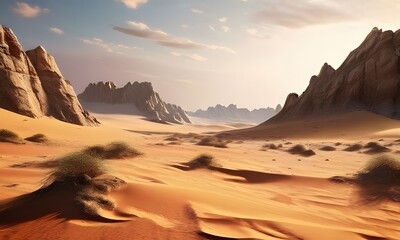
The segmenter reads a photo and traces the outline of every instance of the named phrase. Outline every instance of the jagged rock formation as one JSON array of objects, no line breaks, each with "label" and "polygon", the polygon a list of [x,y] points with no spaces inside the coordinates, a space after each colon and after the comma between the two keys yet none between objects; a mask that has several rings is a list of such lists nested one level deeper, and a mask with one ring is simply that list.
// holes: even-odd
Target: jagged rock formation
[{"label": "jagged rock formation", "polygon": [[219,104],[214,107],[210,107],[206,110],[198,110],[195,112],[189,112],[188,114],[191,116],[204,118],[222,121],[241,122],[255,123],[257,124],[267,120],[275,115],[282,109],[281,105],[277,105],[275,109],[270,107],[266,108],[255,109],[251,111],[246,108],[237,108],[237,105],[231,104],[227,107],[226,107]]},{"label": "jagged rock formation", "polygon": [[324,117],[354,111],[368,111],[391,118],[400,119],[400,29],[396,32],[388,31],[383,31],[375,27],[358,48],[352,51],[340,67],[336,70],[329,65],[325,63],[318,75],[311,78],[309,85],[303,94],[299,96],[293,93],[288,96],[285,104],[281,112],[271,119],[266,123],[274,123],[280,121],[298,120],[303,118]]},{"label": "jagged rock formation", "polygon": [[[123,105],[132,109],[139,110],[135,113],[143,116],[150,120],[155,121],[173,123],[191,123],[184,110],[180,107],[172,104],[166,103],[161,99],[158,93],[154,91],[150,82],[141,82],[128,83],[123,87],[118,89],[113,82],[100,82],[98,83],[92,83],[80,94],[78,96],[84,106],[93,111],[96,111],[96,103],[112,105],[118,105],[118,107],[113,107],[109,113],[120,113],[121,105]],[[107,106],[101,105],[102,109],[107,108]]]},{"label": "jagged rock formation", "polygon": [[29,117],[38,118],[44,116],[52,116],[62,121],[80,125],[98,125],[98,121],[83,110],[71,85],[63,78],[53,57],[48,54],[41,46],[25,53],[18,40],[11,29],[5,27],[0,24],[0,107]]}]

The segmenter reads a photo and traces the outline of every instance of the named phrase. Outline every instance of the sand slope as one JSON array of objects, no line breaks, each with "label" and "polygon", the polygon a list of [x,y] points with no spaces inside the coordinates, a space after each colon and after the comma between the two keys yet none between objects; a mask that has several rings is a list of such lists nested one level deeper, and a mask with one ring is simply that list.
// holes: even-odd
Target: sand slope
[{"label": "sand slope", "polygon": [[[357,187],[349,184],[336,184],[327,179],[333,176],[348,176],[358,171],[371,156],[363,149],[353,152],[343,151],[348,145],[373,141],[389,147],[392,152],[400,150],[396,141],[400,136],[395,123],[378,117],[373,125],[382,124],[372,130],[367,123],[359,123],[359,137],[336,135],[335,139],[313,137],[308,139],[290,138],[274,138],[258,140],[233,141],[225,148],[199,146],[189,138],[181,138],[178,145],[170,145],[166,139],[173,133],[201,133],[233,129],[226,125],[168,125],[152,123],[138,118],[126,116],[98,115],[103,125],[97,128],[79,127],[47,118],[32,120],[0,109],[0,119],[8,119],[0,123],[0,127],[12,130],[24,137],[37,133],[45,133],[51,141],[47,144],[28,143],[21,145],[0,142],[0,239],[319,239],[400,239],[400,210],[397,202],[384,202],[377,204],[361,204],[357,194]],[[145,154],[137,158],[105,161],[111,174],[125,180],[129,183],[107,195],[117,203],[113,211],[100,211],[101,218],[91,218],[79,211],[71,202],[71,191],[63,188],[36,192],[49,169],[37,165],[62,154],[78,150],[85,146],[110,142],[118,140],[126,141]],[[203,152],[215,156],[219,166],[211,169],[186,170],[178,167]],[[317,153],[309,158],[287,152],[295,144],[302,144]],[[327,124],[324,129],[339,133],[345,124],[339,122]],[[267,142],[282,146],[276,149],[263,147]],[[324,146],[333,146],[335,151],[319,150]],[[361,120],[366,115],[358,115]]]}]

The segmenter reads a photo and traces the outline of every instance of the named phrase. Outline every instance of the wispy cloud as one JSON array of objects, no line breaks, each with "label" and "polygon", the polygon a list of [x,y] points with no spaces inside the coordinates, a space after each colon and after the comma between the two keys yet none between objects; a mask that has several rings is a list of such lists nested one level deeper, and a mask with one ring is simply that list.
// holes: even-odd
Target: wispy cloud
[{"label": "wispy cloud", "polygon": [[55,27],[51,27],[50,26],[49,31],[59,35],[63,35],[64,33],[64,31],[59,28]]},{"label": "wispy cloud", "polygon": [[235,51],[230,48],[223,46],[216,45],[197,42],[191,40],[187,38],[183,38],[175,37],[163,31],[159,30],[154,30],[150,28],[150,27],[143,23],[139,22],[128,21],[127,23],[131,28],[120,27],[118,26],[114,26],[113,29],[119,32],[132,36],[144,39],[153,41],[162,46],[170,48],[181,49],[202,49],[220,50],[225,51],[231,53],[235,53]]},{"label": "wispy cloud", "polygon": [[204,57],[197,54],[186,54],[174,52],[170,52],[170,54],[176,57],[183,57],[187,59],[199,62],[204,62],[208,60],[208,59]]},{"label": "wispy cloud", "polygon": [[250,36],[257,38],[266,39],[271,37],[270,35],[266,34],[266,33],[259,30],[260,29],[252,28],[247,28],[246,31]]},{"label": "wispy cloud", "polygon": [[136,49],[122,44],[117,44],[103,41],[102,39],[98,38],[91,38],[89,39],[80,39],[80,41],[86,44],[95,46],[104,50],[107,52],[112,53],[121,53],[121,50],[124,49]]},{"label": "wispy cloud", "polygon": [[150,0],[114,0],[114,1],[122,3],[127,7],[132,9],[136,9],[141,5],[146,3]]},{"label": "wispy cloud", "polygon": [[204,11],[199,9],[193,8],[191,8],[190,11],[196,14],[203,14],[204,12]]},{"label": "wispy cloud", "polygon": [[289,0],[274,0],[269,2],[266,5],[265,9],[261,11],[256,15],[256,19],[260,22],[270,25],[276,25],[288,28],[300,28],[308,26],[342,22],[353,20],[355,17],[348,13],[346,9],[340,7],[340,5],[335,2],[327,0],[315,1],[317,0],[295,0],[297,1]]},{"label": "wispy cloud", "polygon": [[15,13],[22,17],[27,18],[33,18],[39,16],[40,14],[49,12],[49,9],[45,8],[42,8],[38,6],[32,6],[27,3],[23,2],[16,2],[16,5],[13,10],[14,10]]}]

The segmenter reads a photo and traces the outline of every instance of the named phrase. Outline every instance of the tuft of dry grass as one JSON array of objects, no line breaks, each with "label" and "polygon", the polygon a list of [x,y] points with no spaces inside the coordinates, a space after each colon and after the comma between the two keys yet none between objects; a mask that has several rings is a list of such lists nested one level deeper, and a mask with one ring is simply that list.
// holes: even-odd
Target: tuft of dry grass
[{"label": "tuft of dry grass", "polygon": [[184,165],[188,167],[192,170],[196,169],[205,168],[220,167],[220,165],[216,162],[214,157],[210,155],[206,154],[202,154],[196,157],[192,160],[188,162],[183,164]]},{"label": "tuft of dry grass", "polygon": [[364,153],[373,154],[382,153],[386,152],[390,152],[391,150],[388,148],[379,144],[380,143],[374,142],[369,142],[363,147],[369,149]]},{"label": "tuft of dry grass", "polygon": [[228,145],[229,141],[225,141],[215,136],[208,136],[210,137],[205,137],[200,140],[197,144],[197,145],[206,146],[210,146],[220,148],[228,148],[227,143]]},{"label": "tuft of dry grass", "polygon": [[38,143],[44,143],[48,142],[48,138],[43,134],[39,134],[41,133],[37,134],[36,134],[26,138],[24,139],[27,141]]},{"label": "tuft of dry grass", "polygon": [[99,176],[105,173],[105,169],[102,161],[98,158],[88,154],[80,152],[76,152],[65,155],[58,159],[56,159],[57,163],[54,168],[49,177],[50,180],[64,182],[64,181],[81,182],[85,182],[90,181],[91,178]]},{"label": "tuft of dry grass", "polygon": [[294,154],[300,155],[305,157],[309,157],[315,155],[315,152],[312,150],[306,149],[306,147],[300,144],[298,144],[292,147],[288,150],[289,153]]},{"label": "tuft of dry grass", "polygon": [[352,152],[361,150],[363,147],[361,144],[354,144],[350,146],[348,146],[348,147],[343,150],[345,151]]},{"label": "tuft of dry grass", "polygon": [[102,146],[104,145],[97,145],[89,147],[83,150],[83,152],[89,155],[104,159],[118,159],[135,157],[143,154],[134,148],[123,142],[114,142],[109,144]]},{"label": "tuft of dry grass", "polygon": [[9,130],[5,129],[1,129],[0,132],[0,142],[6,142],[19,144],[23,142],[23,140],[15,133]]},{"label": "tuft of dry grass", "polygon": [[400,201],[400,159],[392,155],[381,155],[371,159],[361,171],[357,174],[355,179],[360,187],[360,195],[362,200],[372,202],[387,199],[396,201]]},{"label": "tuft of dry grass", "polygon": [[334,151],[337,149],[335,147],[329,146],[324,146],[322,147],[318,150],[325,151]]}]

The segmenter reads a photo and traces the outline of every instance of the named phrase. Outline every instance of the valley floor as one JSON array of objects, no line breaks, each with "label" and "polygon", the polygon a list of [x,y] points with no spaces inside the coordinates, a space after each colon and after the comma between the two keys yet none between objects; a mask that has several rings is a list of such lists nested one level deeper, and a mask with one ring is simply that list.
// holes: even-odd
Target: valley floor
[{"label": "valley floor", "polygon": [[[338,183],[328,180],[334,176],[350,177],[362,168],[372,155],[366,153],[367,148],[351,152],[343,150],[352,144],[374,142],[391,149],[392,154],[400,150],[400,132],[394,125],[374,133],[325,137],[314,134],[312,138],[304,139],[299,137],[234,140],[228,144],[228,148],[219,148],[196,145],[196,136],[235,129],[236,125],[205,125],[199,124],[178,126],[152,123],[133,116],[100,115],[96,116],[103,123],[101,127],[94,128],[71,125],[47,118],[31,119],[0,109],[0,129],[10,129],[25,138],[37,133],[44,133],[51,141],[46,144],[29,143],[23,144],[0,143],[0,217],[0,239],[305,239],[400,239],[400,206],[398,202],[388,201],[371,204],[360,198],[357,187],[348,183]],[[102,221],[82,218],[71,209],[63,205],[63,193],[57,196],[50,195],[40,199],[33,199],[7,215],[1,214],[6,203],[12,204],[16,197],[33,192],[41,187],[41,181],[48,175],[49,168],[38,167],[38,163],[49,161],[59,156],[91,145],[108,143],[115,141],[124,141],[145,154],[136,158],[105,161],[110,174],[125,180],[128,184],[108,194],[116,203],[115,211],[100,211]],[[180,165],[204,153],[215,156],[219,166],[215,169],[202,169],[187,171]],[[314,151],[315,155],[307,157],[288,153],[289,149],[298,144]],[[265,144],[274,144],[278,149],[272,149]],[[331,151],[319,150],[329,145]],[[175,140],[165,140],[173,135]]]}]

